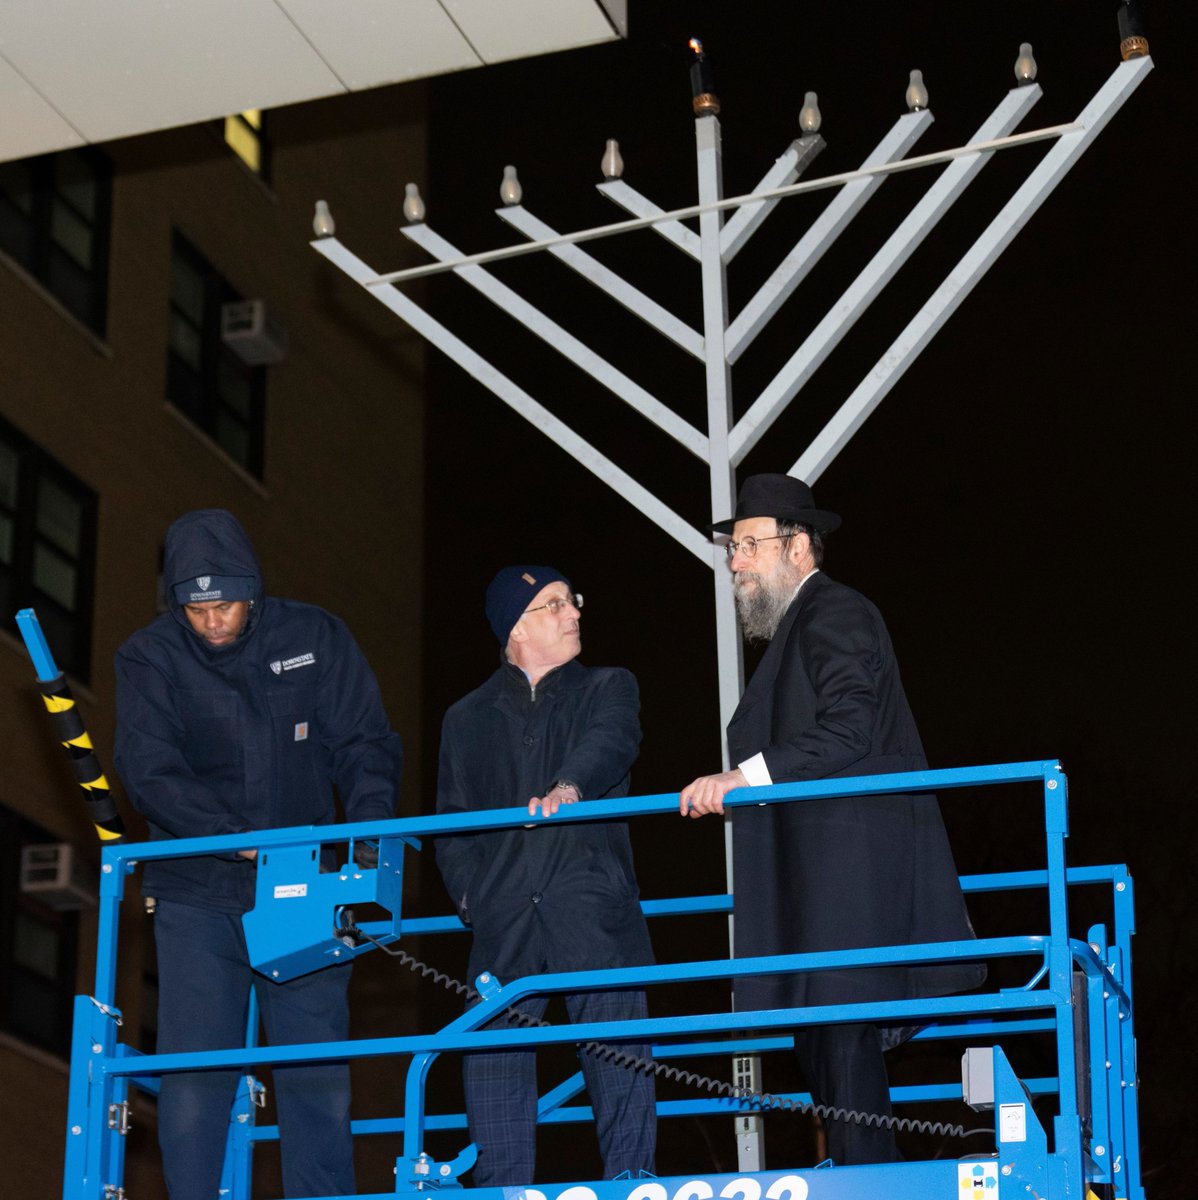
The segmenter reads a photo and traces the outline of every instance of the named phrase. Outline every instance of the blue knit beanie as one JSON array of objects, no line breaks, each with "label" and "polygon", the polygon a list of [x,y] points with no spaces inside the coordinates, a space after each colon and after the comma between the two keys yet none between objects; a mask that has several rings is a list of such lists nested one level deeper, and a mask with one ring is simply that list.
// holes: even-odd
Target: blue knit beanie
[{"label": "blue knit beanie", "polygon": [[569,580],[552,567],[516,565],[500,569],[486,590],[485,609],[486,617],[502,647],[506,647],[512,630],[524,612],[542,589],[552,583],[561,581],[570,589]]}]

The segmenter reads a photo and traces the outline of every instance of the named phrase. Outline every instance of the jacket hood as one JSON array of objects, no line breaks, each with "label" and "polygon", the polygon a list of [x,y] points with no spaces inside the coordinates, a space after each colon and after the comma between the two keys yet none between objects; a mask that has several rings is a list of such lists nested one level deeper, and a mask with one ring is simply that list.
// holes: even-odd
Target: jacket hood
[{"label": "jacket hood", "polygon": [[261,568],[249,538],[239,521],[229,512],[219,509],[203,509],[188,513],[176,520],[167,531],[164,552],[163,580],[168,606],[175,619],[191,629],[174,595],[175,584],[205,576],[234,576],[252,578],[252,593],[256,604],[260,605],[264,594]]}]

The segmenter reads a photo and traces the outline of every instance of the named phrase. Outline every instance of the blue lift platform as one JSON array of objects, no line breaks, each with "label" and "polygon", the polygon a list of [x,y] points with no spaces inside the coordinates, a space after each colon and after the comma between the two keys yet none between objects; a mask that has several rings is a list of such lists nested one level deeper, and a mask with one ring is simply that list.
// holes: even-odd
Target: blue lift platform
[{"label": "blue lift platform", "polygon": [[[883,1196],[898,1200],[1081,1200],[1089,1196],[1142,1200],[1137,1119],[1138,1087],[1131,979],[1132,881],[1125,866],[1066,867],[1067,783],[1057,761],[1038,761],[744,789],[730,794],[725,805],[792,803],[839,797],[933,790],[948,804],[958,789],[1020,784],[1030,813],[1042,794],[1044,846],[1032,869],[961,877],[966,894],[1035,892],[1047,900],[1039,928],[1020,936],[737,960],[690,961],[636,968],[474,981],[482,1000],[441,1028],[415,1035],[296,1046],[258,1046],[253,1011],[245,1049],[148,1056],[120,1040],[117,982],[118,920],[127,874],[147,860],[258,848],[257,903],[244,920],[252,961],[263,976],[281,980],[348,962],[358,955],[410,936],[462,931],[457,916],[404,919],[401,910],[404,854],[430,836],[528,825],[526,808],[103,847],[95,992],[75,1001],[63,1200],[122,1199],[129,1089],[155,1090],[164,1073],[211,1068],[239,1069],[387,1055],[407,1065],[402,1116],[353,1122],[354,1135],[403,1134],[394,1191],[365,1193],[369,1200],[451,1189],[467,1200],[836,1200]],[[655,1063],[709,1064],[720,1074],[733,1056],[786,1050],[799,1026],[857,1021],[921,1026],[916,1040],[953,1040],[961,1049],[962,1073],[932,1084],[891,1088],[896,1115],[912,1104],[977,1110],[985,1135],[956,1143],[955,1157],[867,1166],[830,1165],[732,1174],[695,1173],[671,1177],[538,1183],[522,1189],[470,1188],[467,1173],[474,1159],[462,1113],[429,1113],[425,1089],[436,1058],[472,1050],[629,1041],[652,1042]],[[1023,984],[946,997],[752,1012],[715,1011],[623,1022],[491,1030],[482,1027],[521,997],[617,987],[657,987],[762,974],[962,959],[1017,963]],[[259,1083],[249,1074],[232,1108],[224,1185],[231,1200],[250,1200],[253,1146],[277,1138],[277,1129],[256,1123]],[[710,1113],[737,1116],[810,1098],[747,1096],[730,1087],[690,1099],[658,1100],[659,1119]],[[632,819],[678,811],[676,794],[584,803],[559,812],[552,821]],[[540,1097],[543,1124],[590,1120],[590,1108],[570,1102],[584,1091],[580,1072]],[[1047,1044],[1055,1075],[1021,1079],[1012,1067],[1012,1048],[1031,1035]],[[649,916],[730,911],[731,896],[719,895],[644,902]],[[1080,937],[1070,933],[1069,902],[1083,888],[1090,909],[1097,894],[1103,918]],[[433,1131],[461,1131],[461,1152],[444,1162],[427,1153],[426,1136]],[[321,873],[319,845],[347,843],[346,867]],[[368,906],[388,919],[359,923],[360,937],[344,937],[346,911]],[[354,844],[377,844],[377,868],[354,866]]]}]

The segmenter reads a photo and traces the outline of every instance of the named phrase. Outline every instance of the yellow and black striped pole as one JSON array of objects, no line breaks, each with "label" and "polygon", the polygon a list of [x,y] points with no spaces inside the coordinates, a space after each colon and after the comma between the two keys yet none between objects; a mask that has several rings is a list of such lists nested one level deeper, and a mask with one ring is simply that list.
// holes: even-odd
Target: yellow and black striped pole
[{"label": "yellow and black striped pole", "polygon": [[120,839],[125,833],[124,824],[112,798],[108,782],[104,775],[65,675],[58,670],[34,610],[30,608],[19,611],[16,620],[34,665],[40,690],[57,736],[67,752],[89,816],[101,841],[110,842]]}]

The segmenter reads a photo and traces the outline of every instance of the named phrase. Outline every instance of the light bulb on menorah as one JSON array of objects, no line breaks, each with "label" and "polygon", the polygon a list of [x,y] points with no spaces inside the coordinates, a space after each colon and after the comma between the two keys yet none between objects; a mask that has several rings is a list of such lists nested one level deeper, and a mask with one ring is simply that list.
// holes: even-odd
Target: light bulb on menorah
[{"label": "light bulb on menorah", "polygon": [[405,186],[405,192],[402,204],[402,213],[406,221],[410,224],[424,223],[426,215],[426,205],[415,182],[408,182]]},{"label": "light bulb on menorah", "polygon": [[619,179],[622,175],[624,170],[624,164],[617,139],[607,139],[605,150],[601,160],[601,172],[605,180]]},{"label": "light bulb on menorah", "polygon": [[321,199],[316,201],[315,210],[312,226],[314,234],[318,238],[332,237],[335,232],[335,223],[326,200]]},{"label": "light bulb on menorah", "polygon": [[518,178],[516,166],[508,165],[503,168],[503,175],[500,186],[500,197],[504,205],[508,206],[519,205],[523,197],[523,188]]}]

